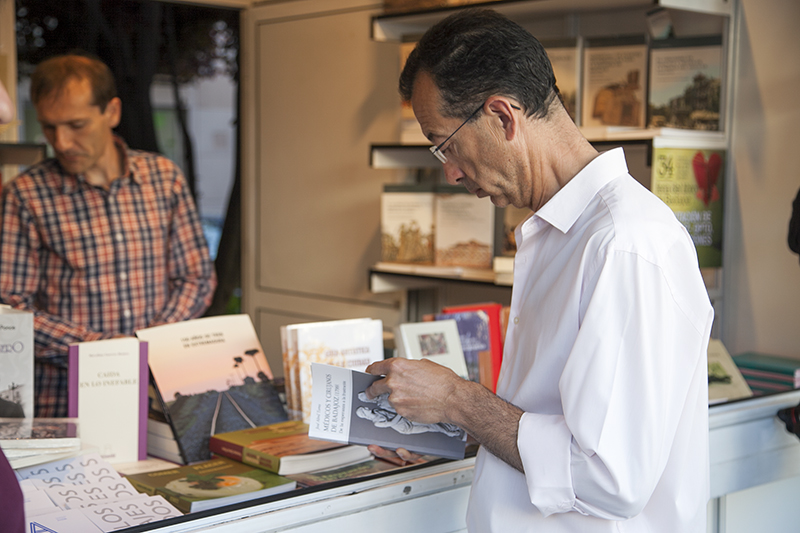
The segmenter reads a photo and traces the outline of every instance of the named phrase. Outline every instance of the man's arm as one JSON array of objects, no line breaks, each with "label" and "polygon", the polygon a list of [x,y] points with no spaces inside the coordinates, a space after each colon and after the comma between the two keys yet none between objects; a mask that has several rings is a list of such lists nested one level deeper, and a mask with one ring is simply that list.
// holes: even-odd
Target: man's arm
[{"label": "man's arm", "polygon": [[174,200],[167,246],[168,260],[168,276],[169,298],[165,306],[151,322],[150,326],[176,322],[201,316],[210,305],[216,285],[216,274],[209,253],[199,216],[188,186],[180,170],[176,166],[172,190]]},{"label": "man's arm", "polygon": [[371,385],[367,392],[372,398],[384,393],[389,393],[389,400],[399,414],[415,422],[429,424],[444,422],[458,425],[490,452],[518,470],[523,471],[522,463],[517,445],[517,430],[523,411],[497,396],[480,384],[462,379],[449,369],[427,360],[418,361],[399,358],[394,358],[374,363],[367,368],[367,373],[386,376]]}]

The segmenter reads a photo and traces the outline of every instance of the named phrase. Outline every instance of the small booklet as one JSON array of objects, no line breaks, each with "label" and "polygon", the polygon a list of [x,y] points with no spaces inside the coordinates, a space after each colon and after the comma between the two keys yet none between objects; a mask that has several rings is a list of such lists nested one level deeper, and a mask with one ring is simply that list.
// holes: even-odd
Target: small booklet
[{"label": "small booklet", "polygon": [[312,364],[313,389],[312,400],[312,417],[309,432],[311,438],[345,443],[366,445],[375,444],[388,449],[404,448],[412,452],[454,459],[463,459],[465,451],[466,432],[454,425],[445,423],[429,424],[419,424],[397,414],[384,394],[372,399],[367,398],[365,391],[369,385],[380,377],[344,368],[320,364]]}]

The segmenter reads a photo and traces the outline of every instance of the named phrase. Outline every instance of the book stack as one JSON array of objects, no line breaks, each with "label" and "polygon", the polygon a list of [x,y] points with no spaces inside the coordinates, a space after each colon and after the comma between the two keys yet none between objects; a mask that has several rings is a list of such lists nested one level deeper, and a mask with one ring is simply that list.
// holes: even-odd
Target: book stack
[{"label": "book stack", "polygon": [[75,455],[81,450],[81,440],[78,433],[79,425],[77,419],[55,418],[0,418],[0,446],[14,469],[45,463]]},{"label": "book stack", "polygon": [[87,453],[81,455],[17,470],[23,495],[26,520],[26,531],[79,531],[83,533],[108,532],[183,515],[180,511],[159,496],[142,495],[106,461],[97,453]]},{"label": "book stack", "polygon": [[747,352],[733,357],[734,361],[753,392],[756,396],[791,390],[800,388],[800,360],[753,352]]}]

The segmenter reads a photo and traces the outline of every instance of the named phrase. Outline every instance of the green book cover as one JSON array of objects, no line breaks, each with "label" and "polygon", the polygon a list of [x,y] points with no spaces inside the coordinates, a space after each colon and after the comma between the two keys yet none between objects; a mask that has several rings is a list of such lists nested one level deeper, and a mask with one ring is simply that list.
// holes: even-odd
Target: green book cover
[{"label": "green book cover", "polygon": [[769,371],[784,374],[794,375],[800,372],[800,360],[752,352],[746,352],[733,357],[735,363],[740,367]]},{"label": "green book cover", "polygon": [[724,167],[726,156],[724,149],[680,148],[660,146],[655,142],[653,157],[651,189],[654,193],[672,209],[678,219],[687,229],[696,247],[700,268],[717,268],[722,266],[723,210]]},{"label": "green book cover", "polygon": [[296,487],[296,482],[276,474],[225,458],[221,457],[202,462],[160,471],[129,475],[125,476],[139,492],[154,495],[161,495],[168,501],[183,512],[191,512],[214,508],[268,496],[292,490]]}]

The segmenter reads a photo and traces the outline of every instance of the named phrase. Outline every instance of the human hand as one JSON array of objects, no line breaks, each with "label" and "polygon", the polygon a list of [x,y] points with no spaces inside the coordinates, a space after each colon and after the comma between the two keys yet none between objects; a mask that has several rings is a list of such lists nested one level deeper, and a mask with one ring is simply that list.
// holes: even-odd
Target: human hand
[{"label": "human hand", "polygon": [[403,448],[399,448],[396,450],[389,450],[377,445],[369,445],[368,450],[375,456],[393,463],[399,466],[404,466],[409,463],[414,463],[420,460],[423,456],[410,452]]},{"label": "human hand", "polygon": [[366,370],[367,373],[385,376],[374,382],[366,391],[368,396],[372,398],[389,393],[388,400],[398,414],[415,422],[425,424],[433,424],[442,422],[459,424],[452,417],[452,407],[448,401],[454,398],[456,389],[465,382],[450,369],[426,359],[420,360],[412,360],[401,358],[393,358],[371,364]]}]

